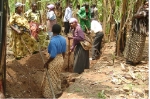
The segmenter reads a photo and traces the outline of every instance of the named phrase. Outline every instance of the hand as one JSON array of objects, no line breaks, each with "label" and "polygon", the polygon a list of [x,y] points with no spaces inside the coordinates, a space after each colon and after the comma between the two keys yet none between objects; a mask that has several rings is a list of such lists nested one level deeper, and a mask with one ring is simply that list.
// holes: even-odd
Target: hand
[{"label": "hand", "polygon": [[83,20],[89,20],[87,18],[83,18]]},{"label": "hand", "polygon": [[68,54],[69,56],[71,53],[71,51],[69,51]]},{"label": "hand", "polygon": [[48,69],[48,65],[47,61],[44,65],[45,66],[43,67]]},{"label": "hand", "polygon": [[19,34],[22,34],[22,31],[21,30],[17,30],[18,35]]},{"label": "hand", "polygon": [[92,33],[90,32],[92,31],[87,31],[88,34]]},{"label": "hand", "polygon": [[70,49],[70,52],[73,52],[74,48],[73,45]]}]

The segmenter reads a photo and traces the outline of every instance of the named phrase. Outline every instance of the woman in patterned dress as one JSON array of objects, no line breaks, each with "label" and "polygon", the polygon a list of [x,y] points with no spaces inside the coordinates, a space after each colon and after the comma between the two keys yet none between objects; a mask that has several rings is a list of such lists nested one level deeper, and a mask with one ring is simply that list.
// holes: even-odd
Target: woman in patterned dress
[{"label": "woman in patterned dress", "polygon": [[12,50],[14,53],[14,55],[16,59],[20,59],[26,55],[28,54],[32,54],[33,52],[37,51],[37,44],[35,39],[30,36],[29,31],[29,24],[26,18],[24,18],[22,14],[23,4],[18,2],[15,5],[15,12],[10,18],[9,24],[11,28],[11,40],[13,40],[9,42],[12,44],[10,44],[12,48]]},{"label": "woman in patterned dress", "polygon": [[134,15],[132,23],[132,31],[129,35],[128,41],[126,46],[124,55],[125,55],[126,60],[126,64],[130,64],[135,66],[135,65],[139,64],[142,58],[142,56],[144,48],[146,38],[148,30],[148,12],[149,14],[148,7],[148,1],[144,1],[144,2],[143,6],[140,7],[135,15]]},{"label": "woman in patterned dress", "polygon": [[37,10],[37,4],[36,3],[32,3],[31,8],[33,9],[30,9],[26,12],[24,14],[28,21],[30,25],[30,27],[31,35],[39,42],[41,47],[47,48],[48,44],[48,42],[50,41],[46,40],[47,35],[46,30],[45,32],[43,28],[42,21],[40,11]]},{"label": "woman in patterned dress", "polygon": [[[44,69],[45,67],[48,71],[48,74],[47,75],[50,75],[48,76],[46,76],[46,73],[44,75],[44,79],[42,83],[42,93],[45,98],[53,98],[53,94],[54,91],[54,93],[57,99],[62,92],[61,85],[61,83],[60,74],[63,67],[65,54],[66,50],[66,39],[62,36],[58,34],[61,32],[61,26],[57,24],[54,24],[52,28],[53,36],[50,41],[48,48],[48,52],[50,55],[50,57],[44,65]],[[50,77],[51,85],[52,85],[52,89],[51,88],[49,84],[50,83],[48,79],[48,77]],[[53,89],[53,93],[52,91],[50,91]]]}]

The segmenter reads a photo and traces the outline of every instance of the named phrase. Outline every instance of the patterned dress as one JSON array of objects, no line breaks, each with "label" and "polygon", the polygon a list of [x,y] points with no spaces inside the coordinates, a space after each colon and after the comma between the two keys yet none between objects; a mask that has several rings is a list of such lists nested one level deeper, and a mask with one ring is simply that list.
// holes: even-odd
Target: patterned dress
[{"label": "patterned dress", "polygon": [[[130,34],[129,35],[129,36],[125,50],[124,55],[127,60],[133,62],[133,63],[137,63],[141,61],[144,48],[145,44],[146,36],[148,25],[148,16],[147,12],[143,12],[146,14],[147,15],[140,18],[137,18],[133,19],[132,28],[132,30]],[[137,14],[141,14],[141,11],[143,14],[142,10],[143,11],[142,8],[140,8],[137,13]]]},{"label": "patterned dress", "polygon": [[9,25],[12,26],[10,25],[16,26],[14,27],[21,29],[19,30],[24,30],[22,34],[18,34],[16,31],[12,30],[11,31],[11,38],[10,45],[12,48],[13,53],[14,51],[14,55],[16,58],[20,58],[28,54],[32,54],[35,51],[37,51],[37,44],[35,39],[29,35],[29,32],[25,30],[29,30],[29,24],[27,20],[22,16],[16,13],[10,17]]},{"label": "patterned dress", "polygon": [[26,18],[27,18],[30,23],[30,27],[31,35],[36,39],[38,39],[39,43],[42,48],[47,48],[49,41],[50,40],[46,40],[47,34],[45,30],[44,32],[44,26],[40,25],[41,24],[40,21],[40,12],[38,11],[34,12],[36,13],[32,12],[31,8],[30,11],[29,9],[26,13],[25,11],[25,14],[24,14]]}]

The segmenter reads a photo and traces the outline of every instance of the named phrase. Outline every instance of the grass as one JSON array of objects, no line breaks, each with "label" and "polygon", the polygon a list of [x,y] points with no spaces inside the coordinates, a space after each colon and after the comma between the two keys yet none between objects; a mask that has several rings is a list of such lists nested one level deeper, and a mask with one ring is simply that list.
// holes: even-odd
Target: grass
[{"label": "grass", "polygon": [[104,90],[102,90],[102,91],[98,93],[98,98],[102,99],[106,99],[106,97],[104,93]]}]

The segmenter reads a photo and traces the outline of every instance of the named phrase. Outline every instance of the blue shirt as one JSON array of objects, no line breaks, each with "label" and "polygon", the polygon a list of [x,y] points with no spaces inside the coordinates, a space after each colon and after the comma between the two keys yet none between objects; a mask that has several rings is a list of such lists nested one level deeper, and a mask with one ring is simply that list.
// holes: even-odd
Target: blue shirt
[{"label": "blue shirt", "polygon": [[60,53],[66,52],[66,39],[63,37],[59,35],[55,36],[52,37],[48,47],[48,53],[49,53],[51,58],[55,58],[57,54],[62,54]]}]

